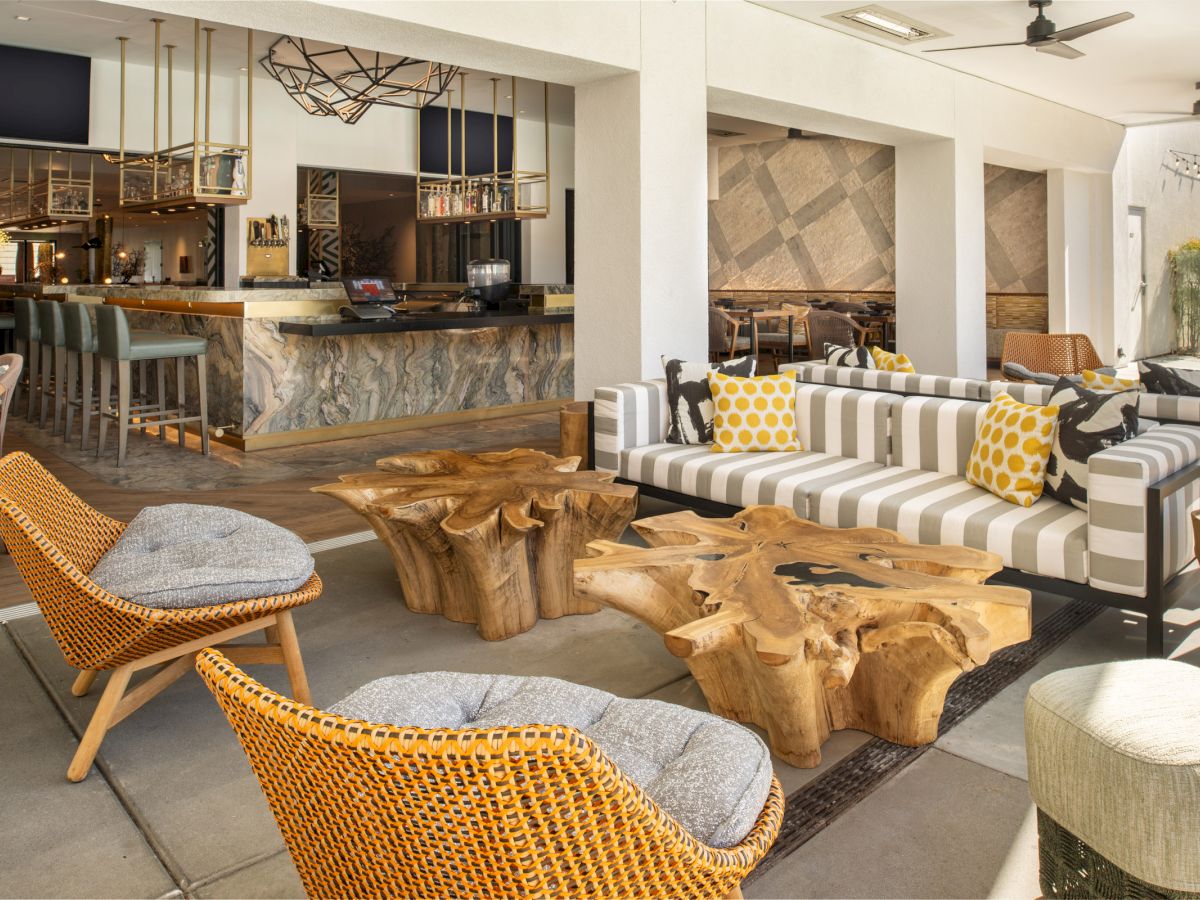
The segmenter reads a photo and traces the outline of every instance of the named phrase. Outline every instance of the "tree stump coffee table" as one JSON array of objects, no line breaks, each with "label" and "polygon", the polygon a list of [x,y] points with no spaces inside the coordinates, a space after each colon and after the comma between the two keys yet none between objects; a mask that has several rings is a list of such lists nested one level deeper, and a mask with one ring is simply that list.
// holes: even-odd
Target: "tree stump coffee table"
[{"label": "tree stump coffee table", "polygon": [[587,546],[591,557],[575,561],[576,597],[625,611],[661,633],[670,652],[686,660],[714,713],[765,727],[773,750],[794,766],[813,767],[821,761],[820,747],[834,729],[856,728],[900,744],[915,746],[935,740],[947,689],[959,674],[987,661],[993,651],[1031,637],[1030,593],[1024,590],[981,583],[1003,567],[998,555],[963,547],[911,544],[895,532],[877,528],[830,529],[800,519],[784,506],[756,506],[727,519],[704,519],[691,512],[670,513],[632,523],[651,549],[598,541]]},{"label": "tree stump coffee table", "polygon": [[635,515],[637,491],[633,486],[613,484],[613,474],[577,470],[579,457],[557,458],[535,450],[519,449],[502,453],[465,454],[455,451],[429,451],[392,456],[376,461],[382,472],[341,476],[340,482],[312,489],[338,498],[366,518],[391,553],[407,607],[414,612],[441,614],[452,621],[476,623],[481,637],[501,641],[532,628],[538,618],[597,612],[598,605],[573,598],[571,561],[584,554],[589,540],[618,538]]}]

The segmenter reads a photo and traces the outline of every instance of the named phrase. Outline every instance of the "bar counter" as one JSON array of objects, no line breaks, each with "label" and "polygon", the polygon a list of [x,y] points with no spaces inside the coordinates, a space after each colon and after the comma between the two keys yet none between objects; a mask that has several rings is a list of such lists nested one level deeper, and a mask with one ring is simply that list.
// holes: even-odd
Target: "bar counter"
[{"label": "bar counter", "polygon": [[[336,312],[347,300],[340,285],[316,288],[223,290],[202,288],[48,285],[43,295],[123,306],[132,327],[201,336],[208,340],[209,424],[225,429],[225,441],[248,451],[555,409],[573,397],[573,314],[412,312],[386,320],[344,321]],[[168,396],[174,396],[174,365],[167,366]],[[199,396],[194,384],[188,386],[188,398]]]}]

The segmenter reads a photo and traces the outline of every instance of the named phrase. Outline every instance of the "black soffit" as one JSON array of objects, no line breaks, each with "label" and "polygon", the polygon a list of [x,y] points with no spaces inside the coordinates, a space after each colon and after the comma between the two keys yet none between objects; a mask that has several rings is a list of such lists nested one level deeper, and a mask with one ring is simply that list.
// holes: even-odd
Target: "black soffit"
[{"label": "black soffit", "polygon": [[419,109],[429,104],[442,95],[458,71],[458,67],[435,62],[357,50],[347,46],[323,44],[285,35],[276,40],[260,62],[263,67],[305,111],[314,116],[334,116],[348,124],[354,124],[374,105]]}]

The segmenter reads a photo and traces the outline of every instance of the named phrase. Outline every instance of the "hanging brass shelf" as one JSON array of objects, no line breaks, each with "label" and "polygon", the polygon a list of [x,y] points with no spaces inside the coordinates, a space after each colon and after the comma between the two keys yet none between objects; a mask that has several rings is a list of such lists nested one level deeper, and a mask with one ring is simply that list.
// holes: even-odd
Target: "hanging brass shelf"
[{"label": "hanging brass shelf", "polygon": [[[24,230],[35,230],[74,223],[90,221],[93,199],[94,155],[87,153],[45,150],[45,166],[38,162],[41,153],[33,149],[25,149],[26,162],[23,182],[18,182],[15,163],[16,148],[9,148],[7,191],[0,191],[0,227]],[[88,157],[86,176],[75,172],[76,155]],[[56,159],[66,155],[65,166],[56,167]]]},{"label": "hanging brass shelf", "polygon": [[417,220],[426,223],[462,223],[546,218],[550,210],[550,148],[548,83],[543,82],[543,102],[545,169],[538,171],[519,169],[517,162],[517,78],[511,78],[512,126],[511,170],[499,170],[498,99],[498,78],[492,78],[493,108],[492,138],[493,160],[492,171],[473,175],[466,174],[466,74],[459,72],[460,159],[459,176],[453,173],[452,146],[453,91],[447,91],[446,174],[430,179],[423,178],[420,157],[420,118],[418,114],[416,135],[418,159],[416,186]]},{"label": "hanging brass shelf", "polygon": [[167,215],[190,212],[202,208],[244,205],[251,197],[252,179],[253,31],[247,30],[246,98],[247,120],[247,144],[222,143],[211,140],[212,35],[216,29],[205,26],[206,44],[204,68],[204,126],[200,131],[201,66],[200,61],[200,21],[194,22],[194,51],[192,139],[180,145],[173,142],[173,44],[167,46],[167,148],[159,149],[159,129],[161,42],[161,19],[155,18],[153,149],[149,154],[125,155],[125,91],[126,37],[120,37],[120,112],[119,205],[125,211]]},{"label": "hanging brass shelf", "polygon": [[306,186],[307,191],[302,209],[303,218],[302,222],[307,228],[315,230],[337,230],[340,226],[340,174],[336,172],[332,173],[332,191],[328,191],[328,185],[322,190],[322,174],[319,169],[309,173]]}]

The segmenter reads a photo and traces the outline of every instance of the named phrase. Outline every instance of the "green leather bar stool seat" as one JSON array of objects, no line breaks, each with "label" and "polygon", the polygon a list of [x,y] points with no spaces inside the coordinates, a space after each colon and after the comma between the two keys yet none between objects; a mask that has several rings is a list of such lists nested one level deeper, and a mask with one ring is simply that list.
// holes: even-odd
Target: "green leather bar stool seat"
[{"label": "green leather bar stool seat", "polygon": [[153,332],[141,332],[131,331],[128,360],[153,360],[194,356],[207,353],[207,340],[202,337]]},{"label": "green leather bar stool seat", "polygon": [[55,402],[52,424],[52,434],[58,432],[65,404],[66,362],[65,326],[63,321],[61,303],[54,300],[44,299],[37,302],[37,307],[40,335],[41,404],[40,408],[39,427],[45,428],[51,399]]},{"label": "green leather bar stool seat", "polygon": [[[208,429],[206,371],[207,340],[203,337],[131,330],[124,310],[119,306],[104,304],[96,307],[96,322],[99,345],[101,399],[109,397],[115,368],[118,399],[115,415],[104,409],[100,417],[98,455],[104,451],[108,419],[116,420],[118,428],[118,467],[125,464],[129,428],[158,426],[160,438],[165,437],[164,425],[175,425],[178,429],[178,445],[185,447],[185,424],[198,422],[202,453],[207,456],[210,451]],[[133,407],[131,403],[132,362],[142,363],[154,361],[157,371],[160,403],[156,406]],[[198,382],[198,415],[187,415],[185,392],[185,365],[189,356],[196,359]],[[176,361],[176,409],[167,409],[165,399],[165,362],[171,359]],[[134,414],[140,419],[136,425],[131,422]]]},{"label": "green leather bar stool seat", "polygon": [[[38,362],[40,354],[40,332],[36,302],[33,298],[17,297],[14,301],[14,317],[16,322],[14,335],[15,351],[25,359],[25,371],[24,384],[29,394],[26,411],[26,421],[33,421],[38,384]],[[14,398],[14,404],[18,404],[21,385],[19,383]]]}]

